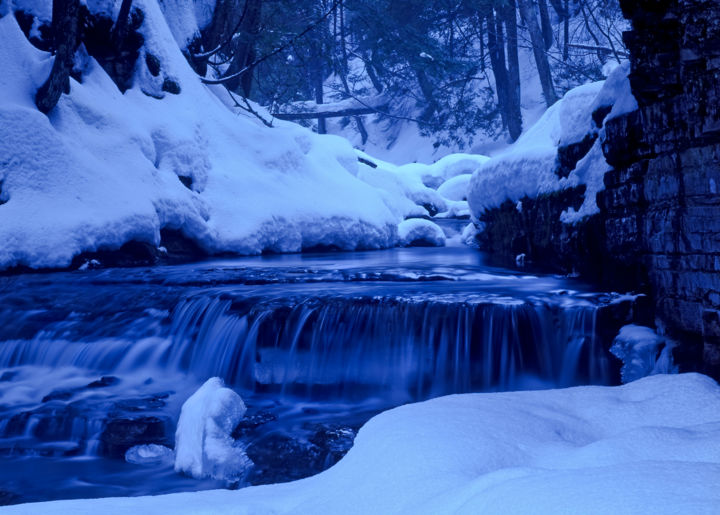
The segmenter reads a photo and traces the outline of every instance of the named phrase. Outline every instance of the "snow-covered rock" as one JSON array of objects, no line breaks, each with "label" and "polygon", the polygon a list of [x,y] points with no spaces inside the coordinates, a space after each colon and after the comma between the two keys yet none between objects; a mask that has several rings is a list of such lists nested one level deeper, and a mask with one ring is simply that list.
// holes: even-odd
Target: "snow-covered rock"
[{"label": "snow-covered rock", "polygon": [[679,371],[672,361],[672,350],[674,343],[659,335],[651,328],[631,324],[622,327],[609,350],[624,363],[621,372],[622,382],[627,383],[649,375],[664,373],[675,373]]},{"label": "snow-covered rock", "polygon": [[243,475],[252,465],[243,448],[230,436],[233,430],[246,413],[246,407],[241,397],[231,389],[225,387],[223,381],[216,377],[208,380],[183,404],[176,431],[175,470],[197,478],[234,479]]},{"label": "snow-covered rock", "polygon": [[[0,18],[0,129],[0,180],[4,202],[0,202],[0,269],[18,265],[33,267],[65,267],[79,252],[118,248],[131,239],[159,246],[161,228],[180,231],[206,251],[257,254],[263,251],[292,252],[322,244],[345,249],[390,247],[396,243],[396,226],[402,218],[390,210],[384,194],[357,178],[358,160],[349,143],[339,137],[319,136],[295,124],[275,120],[273,129],[263,126],[256,117],[234,107],[222,87],[203,86],[180,51],[177,40],[185,40],[203,14],[193,10],[193,2],[172,1],[164,14],[157,0],[136,0],[132,6],[143,10],[144,20],[139,30],[145,41],[140,55],[151,54],[161,62],[161,77],[169,77],[181,87],[180,94],[154,98],[142,93],[157,87],[142,58],[138,60],[133,87],[123,94],[93,58],[84,60],[82,84],[71,79],[71,90],[47,117],[35,108],[33,95],[49,74],[53,56],[30,45],[12,15]],[[178,33],[170,32],[167,19]]]},{"label": "snow-covered rock", "polygon": [[359,431],[353,447],[339,463],[323,473],[296,482],[226,491],[220,490],[145,497],[60,501],[4,507],[4,513],[42,513],[46,515],[73,513],[137,514],[146,512],[276,514],[327,513],[360,514],[375,513],[456,514],[501,513],[505,514],[554,513],[631,514],[716,513],[720,498],[720,386],[710,378],[696,374],[655,375],[620,387],[587,386],[558,390],[454,395],[399,407],[376,416]]},{"label": "snow-covered rock", "polygon": [[[594,112],[600,108],[608,107],[612,117],[633,110],[637,105],[629,87],[627,76],[630,67],[625,63],[614,69],[606,80],[583,85],[568,91],[565,96],[548,109],[539,120],[506,150],[492,158],[474,173],[468,189],[468,200],[472,214],[477,219],[486,211],[499,206],[506,201],[516,202],[525,196],[535,198],[540,195],[580,185],[586,185],[584,202],[577,211],[571,208],[562,214],[561,220],[566,223],[574,223],[599,211],[596,201],[596,194],[604,188],[603,177],[610,167],[606,162],[602,150],[603,129],[597,127],[592,117]],[[589,152],[581,159],[567,177],[562,178],[555,174],[558,147],[580,142],[587,137],[598,137]]]},{"label": "snow-covered rock", "polygon": [[445,156],[432,164],[413,163],[400,166],[402,172],[418,176],[426,186],[436,189],[444,182],[457,176],[466,174],[470,175],[488,161],[490,158],[486,156],[480,155],[461,153],[456,153]]},{"label": "snow-covered rock", "polygon": [[[413,172],[415,166],[427,166],[414,164],[401,166],[397,166],[372,157],[360,151],[356,151],[361,160],[357,177],[365,182],[390,194],[388,198],[391,204],[389,208],[403,214],[403,218],[426,215],[431,210],[433,214],[447,210],[446,201],[433,189],[424,184],[419,174]],[[423,208],[418,213],[418,207]]]},{"label": "snow-covered rock", "polygon": [[467,201],[467,194],[470,182],[472,176],[469,174],[462,174],[454,177],[446,181],[439,186],[437,190],[440,195],[446,199],[454,201]]},{"label": "snow-covered rock", "polygon": [[402,246],[445,246],[445,234],[439,226],[430,220],[413,218],[405,220],[398,225],[398,233]]}]

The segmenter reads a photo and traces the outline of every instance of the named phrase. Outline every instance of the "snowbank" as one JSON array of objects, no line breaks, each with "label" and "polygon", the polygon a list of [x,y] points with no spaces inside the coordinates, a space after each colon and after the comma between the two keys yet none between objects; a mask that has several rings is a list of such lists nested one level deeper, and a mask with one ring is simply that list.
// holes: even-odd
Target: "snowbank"
[{"label": "snowbank", "polygon": [[253,464],[242,449],[230,435],[246,412],[245,404],[239,395],[232,390],[225,387],[222,379],[215,377],[208,380],[183,404],[176,432],[175,463],[175,471],[197,478],[234,479],[244,474]]},{"label": "snowbank", "polygon": [[631,324],[622,327],[609,350],[624,363],[621,372],[621,376],[624,383],[630,382],[649,375],[664,373],[676,373],[679,369],[673,364],[672,355],[672,349],[675,345],[658,334],[651,328]]},{"label": "snowbank", "polygon": [[[498,207],[507,200],[515,202],[526,196],[532,198],[545,194],[580,185],[587,185],[584,202],[577,211],[570,209],[562,214],[561,219],[566,223],[574,223],[588,216],[599,212],[596,201],[596,194],[604,188],[603,176],[609,169],[602,152],[603,130],[595,125],[592,116],[597,109],[604,107],[610,108],[610,116],[618,116],[637,107],[627,79],[630,65],[624,64],[616,67],[605,81],[586,84],[570,90],[564,97],[547,110],[544,115],[507,150],[491,159],[474,173],[469,187],[468,200],[473,216],[477,219],[487,210]],[[580,142],[587,137],[597,138],[590,150],[577,164],[567,177],[561,178],[556,173],[558,147]]]},{"label": "snowbank", "polygon": [[400,241],[403,246],[445,246],[445,235],[441,228],[433,222],[425,219],[407,219],[399,224],[398,230]]},{"label": "snowbank", "polygon": [[601,513],[624,514],[649,513],[716,513],[720,502],[720,386],[707,377],[694,374],[652,376],[621,387],[579,387],[561,390],[458,395],[403,406],[375,417],[361,429],[350,452],[334,467],[316,476],[291,483],[248,488],[238,491],[213,491],[149,497],[67,501],[6,507],[6,513],[134,513],[154,511],[166,513],[387,513],[439,514],[448,513]]},{"label": "snowbank", "polygon": [[[156,0],[138,0],[132,4],[146,13],[140,30],[145,40],[136,68],[134,86],[122,95],[103,69],[91,57],[84,61],[82,83],[71,80],[71,95],[64,95],[49,117],[38,112],[34,104],[35,91],[48,75],[53,58],[29,44],[12,15],[0,18],[0,129],[0,180],[4,204],[0,201],[0,269],[18,265],[37,267],[66,267],[77,254],[102,248],[115,250],[131,239],[160,246],[160,229],[178,230],[209,252],[256,254],[263,251],[292,252],[322,244],[345,249],[389,247],[396,243],[396,226],[401,219],[388,208],[381,192],[353,176],[358,172],[357,157],[348,142],[340,138],[318,136],[294,124],[275,121],[276,128],[265,128],[254,116],[227,107],[222,89],[203,86],[182,56],[177,41],[187,39],[201,13],[182,11],[193,7],[191,2],[173,1],[165,8],[178,33],[174,36]],[[149,73],[143,56],[151,52],[162,65],[158,78]],[[180,95],[165,94],[160,86],[166,76],[181,86]],[[151,98],[142,91],[164,98]]]}]

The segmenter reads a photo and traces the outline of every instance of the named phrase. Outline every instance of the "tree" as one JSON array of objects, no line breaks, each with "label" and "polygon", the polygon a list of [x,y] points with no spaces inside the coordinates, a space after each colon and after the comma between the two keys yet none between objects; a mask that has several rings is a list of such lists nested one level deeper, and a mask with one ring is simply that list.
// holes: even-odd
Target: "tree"
[{"label": "tree", "polygon": [[559,99],[554,88],[552,75],[547,55],[545,52],[545,42],[537,18],[534,7],[531,0],[517,0],[519,11],[529,33],[538,73],[542,89],[546,104],[549,107]]},{"label": "tree", "polygon": [[70,75],[73,65],[73,57],[79,42],[79,22],[80,0],[54,0],[52,8],[52,23],[53,45],[55,57],[49,77],[36,93],[36,105],[41,112],[48,113],[56,106],[62,94],[70,92]]}]

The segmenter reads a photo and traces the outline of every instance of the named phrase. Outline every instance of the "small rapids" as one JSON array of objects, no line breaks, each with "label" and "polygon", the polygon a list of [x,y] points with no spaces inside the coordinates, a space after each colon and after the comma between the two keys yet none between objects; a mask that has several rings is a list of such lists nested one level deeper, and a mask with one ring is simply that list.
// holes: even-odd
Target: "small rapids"
[{"label": "small rapids", "polygon": [[[347,451],[358,428],[373,414],[400,404],[453,393],[558,387],[616,382],[618,367],[606,350],[614,333],[632,314],[634,299],[613,294],[595,293],[568,279],[514,273],[485,266],[476,250],[456,249],[398,249],[386,252],[267,258],[254,258],[149,269],[88,271],[0,278],[0,464],[0,504],[72,497],[151,494],[229,486],[213,480],[197,481],[173,473],[171,464],[126,464],[123,453],[134,445],[154,443],[173,448],[175,424],[183,401],[209,377],[218,376],[242,395],[250,411],[235,436],[245,443],[256,466],[243,485],[283,481],[311,475],[333,464]],[[45,485],[40,493],[35,486],[40,480]]]}]

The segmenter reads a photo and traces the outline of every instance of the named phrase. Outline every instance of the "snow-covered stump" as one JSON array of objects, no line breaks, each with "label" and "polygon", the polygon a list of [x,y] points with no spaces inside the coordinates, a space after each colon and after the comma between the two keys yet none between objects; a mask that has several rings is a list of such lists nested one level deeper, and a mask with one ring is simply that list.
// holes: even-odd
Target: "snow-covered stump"
[{"label": "snow-covered stump", "polygon": [[445,235],[441,228],[433,222],[425,219],[410,219],[402,221],[398,226],[398,235],[400,239],[401,245],[408,247],[411,246],[433,246],[440,247],[445,246]]},{"label": "snow-covered stump", "polygon": [[246,412],[246,407],[241,397],[231,389],[225,387],[222,379],[215,377],[207,381],[183,404],[176,432],[175,471],[197,478],[211,477],[217,479],[234,480],[243,476],[252,465],[243,448],[231,437],[231,433]]}]

